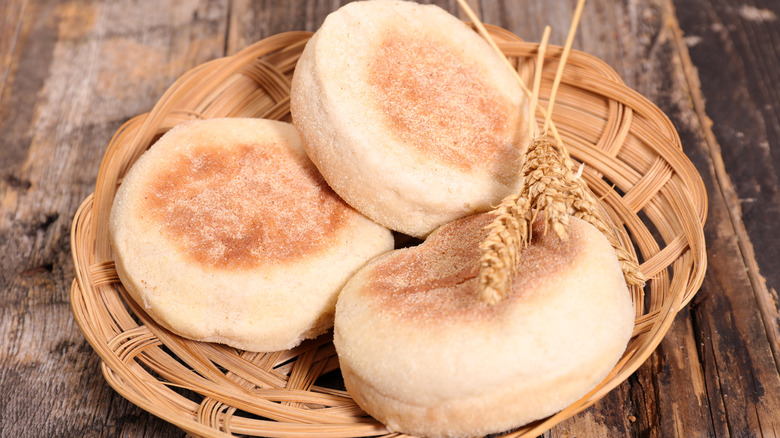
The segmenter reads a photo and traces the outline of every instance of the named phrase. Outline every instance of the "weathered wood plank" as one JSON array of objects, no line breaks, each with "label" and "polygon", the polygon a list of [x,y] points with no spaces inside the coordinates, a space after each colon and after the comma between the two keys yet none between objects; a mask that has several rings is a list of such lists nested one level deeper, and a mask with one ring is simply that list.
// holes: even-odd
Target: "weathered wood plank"
[{"label": "weathered wood plank", "polygon": [[[738,235],[740,248],[755,295],[756,305],[765,327],[776,366],[780,373],[780,307],[777,290],[780,283],[780,250],[774,240],[760,237],[777,235],[780,228],[775,215],[780,209],[778,173],[780,162],[780,111],[776,103],[780,93],[776,84],[780,77],[780,57],[775,46],[780,40],[780,6],[774,1],[750,5],[720,1],[705,2],[698,7],[687,3],[680,10],[681,24],[686,32],[692,60],[700,72],[709,72],[701,76],[702,99],[712,120],[712,144],[723,154],[718,169],[722,183],[729,190],[724,195]],[[729,93],[722,93],[723,84],[729,84]]]},{"label": "weathered wood plank", "polygon": [[711,221],[705,231],[710,245],[710,268],[701,294],[694,302],[694,322],[699,329],[697,335],[706,360],[708,397],[720,415],[713,414],[713,422],[726,432],[736,435],[776,436],[780,428],[780,383],[778,379],[778,361],[780,332],[776,283],[780,280],[776,243],[777,222],[772,213],[778,210],[778,151],[768,145],[776,145],[780,128],[777,107],[771,99],[777,96],[778,58],[774,42],[780,34],[776,3],[748,5],[732,2],[682,2],[678,7],[681,26],[685,31],[691,59],[699,74],[689,73],[693,81],[700,80],[700,95],[693,95],[693,103],[700,115],[706,112],[713,122],[705,125],[707,151],[711,155],[703,160],[693,159],[698,167],[708,161],[716,192],[709,195],[719,203],[711,203]]},{"label": "weathered wood plank", "polygon": [[10,59],[0,110],[0,243],[3,262],[0,283],[0,386],[5,402],[0,404],[0,436],[118,436],[124,431],[153,436],[181,434],[175,427],[148,415],[116,394],[101,378],[98,357],[90,349],[71,316],[68,298],[73,275],[69,244],[70,221],[78,205],[93,190],[100,159],[114,131],[126,119],[149,108],[175,78],[194,66],[223,53],[227,8],[224,2],[151,2],[142,9],[134,2],[39,1],[23,3],[17,25],[19,30],[3,59]]}]

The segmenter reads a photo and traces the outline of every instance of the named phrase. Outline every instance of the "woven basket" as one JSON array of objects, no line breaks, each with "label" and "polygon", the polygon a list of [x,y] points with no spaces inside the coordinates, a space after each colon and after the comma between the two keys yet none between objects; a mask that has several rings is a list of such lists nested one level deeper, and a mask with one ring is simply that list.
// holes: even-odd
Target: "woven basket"
[{"label": "woven basket", "polygon": [[[180,122],[197,118],[226,117],[258,117],[290,121],[289,104],[290,80],[298,58],[311,33],[293,32],[271,36],[234,55],[212,61],[193,69],[176,81],[150,112],[132,119],[119,129],[108,148],[99,171],[95,194],[84,201],[76,214],[72,230],[72,249],[77,275],[72,287],[72,310],[83,334],[101,358],[103,375],[113,388],[133,403],[191,433],[202,436],[250,435],[280,437],[388,436],[389,431],[358,408],[341,386],[337,355],[329,336],[323,336],[291,350],[263,354],[240,351],[226,346],[185,340],[158,326],[126,293],[115,271],[108,239],[108,217],[116,187],[133,162],[162,134]],[[615,223],[621,226],[623,243],[640,258],[642,271],[651,278],[643,290],[632,290],[637,313],[634,334],[623,357],[605,381],[587,395],[557,414],[503,436],[535,436],[596,402],[630,375],[649,357],[669,328],[678,310],[690,300],[701,284],[706,264],[703,229],[707,206],[702,180],[684,154],[672,124],[657,107],[624,85],[614,71],[597,58],[575,51],[570,56],[556,102],[554,121],[575,161],[586,163],[584,177]],[[507,31],[490,26],[490,32],[510,59],[534,58],[538,44],[524,42]],[[548,47],[540,103],[545,104],[561,48]]]}]

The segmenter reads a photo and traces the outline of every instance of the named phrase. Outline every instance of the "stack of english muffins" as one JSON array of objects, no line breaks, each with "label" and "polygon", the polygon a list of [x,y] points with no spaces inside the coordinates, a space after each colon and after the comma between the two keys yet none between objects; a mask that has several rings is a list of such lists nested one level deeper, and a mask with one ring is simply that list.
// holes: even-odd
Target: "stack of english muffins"
[{"label": "stack of english muffins", "polygon": [[[572,217],[567,241],[536,226],[531,244],[520,253],[508,296],[497,304],[487,304],[478,298],[479,243],[485,239],[493,207],[522,188],[518,165],[531,140],[533,118],[519,83],[500,57],[466,24],[436,6],[391,0],[353,2],[330,14],[308,43],[295,69],[291,92],[292,124],[258,119],[212,119],[183,123],[165,134],[132,166],[117,192],[109,223],[117,273],[128,292],[159,324],[184,337],[254,351],[284,350],[332,329],[346,388],[362,408],[394,431],[432,437],[462,437],[503,431],[548,416],[577,400],[603,380],[622,355],[634,327],[634,308],[614,250],[597,229]],[[394,250],[393,231],[424,240],[420,245]]]}]

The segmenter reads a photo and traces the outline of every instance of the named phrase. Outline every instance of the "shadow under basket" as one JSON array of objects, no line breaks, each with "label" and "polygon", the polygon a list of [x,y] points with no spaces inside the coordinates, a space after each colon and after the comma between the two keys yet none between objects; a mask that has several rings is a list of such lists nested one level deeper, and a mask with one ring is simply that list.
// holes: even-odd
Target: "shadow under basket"
[{"label": "shadow under basket", "polygon": [[[217,344],[197,342],[179,337],[158,325],[127,295],[114,269],[108,235],[108,217],[118,183],[134,162],[157,138],[175,125],[191,119],[222,117],[256,117],[290,121],[290,81],[297,61],[311,33],[289,32],[264,39],[231,56],[211,61],[189,71],[172,85],[150,112],[129,120],[114,136],[103,159],[94,194],[85,200],[75,216],[71,235],[76,274],[72,287],[72,310],[83,334],[102,360],[102,371],[109,384],[129,401],[195,435],[219,437],[238,435],[281,437],[394,436],[355,404],[341,385],[336,352],[328,334],[288,351],[256,354]],[[706,265],[703,225],[708,204],[702,180],[683,152],[678,135],[668,118],[652,103],[624,85],[613,69],[594,57],[574,50],[570,55],[556,99],[554,121],[574,161],[585,163],[584,179],[619,230],[623,246],[638,257],[648,281],[643,290],[632,288],[636,314],[634,334],[621,360],[603,382],[579,400],[553,416],[499,436],[514,437],[535,436],[593,404],[628,377],[651,355],[669,328],[677,312],[692,298],[702,283]],[[525,42],[503,29],[488,27],[510,61],[526,58],[521,73],[532,71],[538,44]],[[551,45],[546,54],[540,101],[545,106],[562,49]]]}]

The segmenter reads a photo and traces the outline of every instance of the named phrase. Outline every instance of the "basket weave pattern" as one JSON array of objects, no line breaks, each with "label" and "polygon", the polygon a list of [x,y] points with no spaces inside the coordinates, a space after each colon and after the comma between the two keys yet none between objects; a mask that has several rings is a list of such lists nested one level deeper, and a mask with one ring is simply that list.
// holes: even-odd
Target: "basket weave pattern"
[{"label": "basket weave pattern", "polygon": [[[174,83],[150,112],[130,120],[116,133],[104,157],[94,195],[85,200],[74,219],[71,244],[77,275],[72,287],[72,310],[83,333],[102,360],[102,372],[111,386],[136,405],[199,436],[252,435],[282,437],[316,436],[323,437],[394,435],[359,409],[346,392],[323,385],[319,377],[339,368],[332,340],[326,335],[291,350],[263,354],[240,351],[227,346],[191,341],[172,334],[155,323],[125,292],[115,271],[108,242],[108,217],[116,188],[129,167],[159,136],[178,123],[197,118],[228,117],[258,117],[289,121],[290,80],[297,60],[311,33],[291,32],[267,38],[230,57],[215,60],[191,70]],[[672,124],[658,108],[624,85],[613,70],[595,57],[572,51],[558,93],[553,119],[574,160],[585,164],[584,178],[614,223],[620,227],[623,246],[637,254],[643,273],[650,278],[644,290],[632,289],[637,315],[633,336],[622,359],[603,383],[583,398],[552,417],[508,433],[506,437],[535,436],[596,402],[630,375],[649,357],[669,328],[678,310],[691,299],[701,284],[706,266],[703,227],[707,206],[702,180],[684,154]],[[529,58],[524,68],[527,76],[538,44],[524,42],[505,30],[489,27],[492,34],[509,59]],[[547,51],[540,102],[546,103],[561,48],[551,46]]]}]

